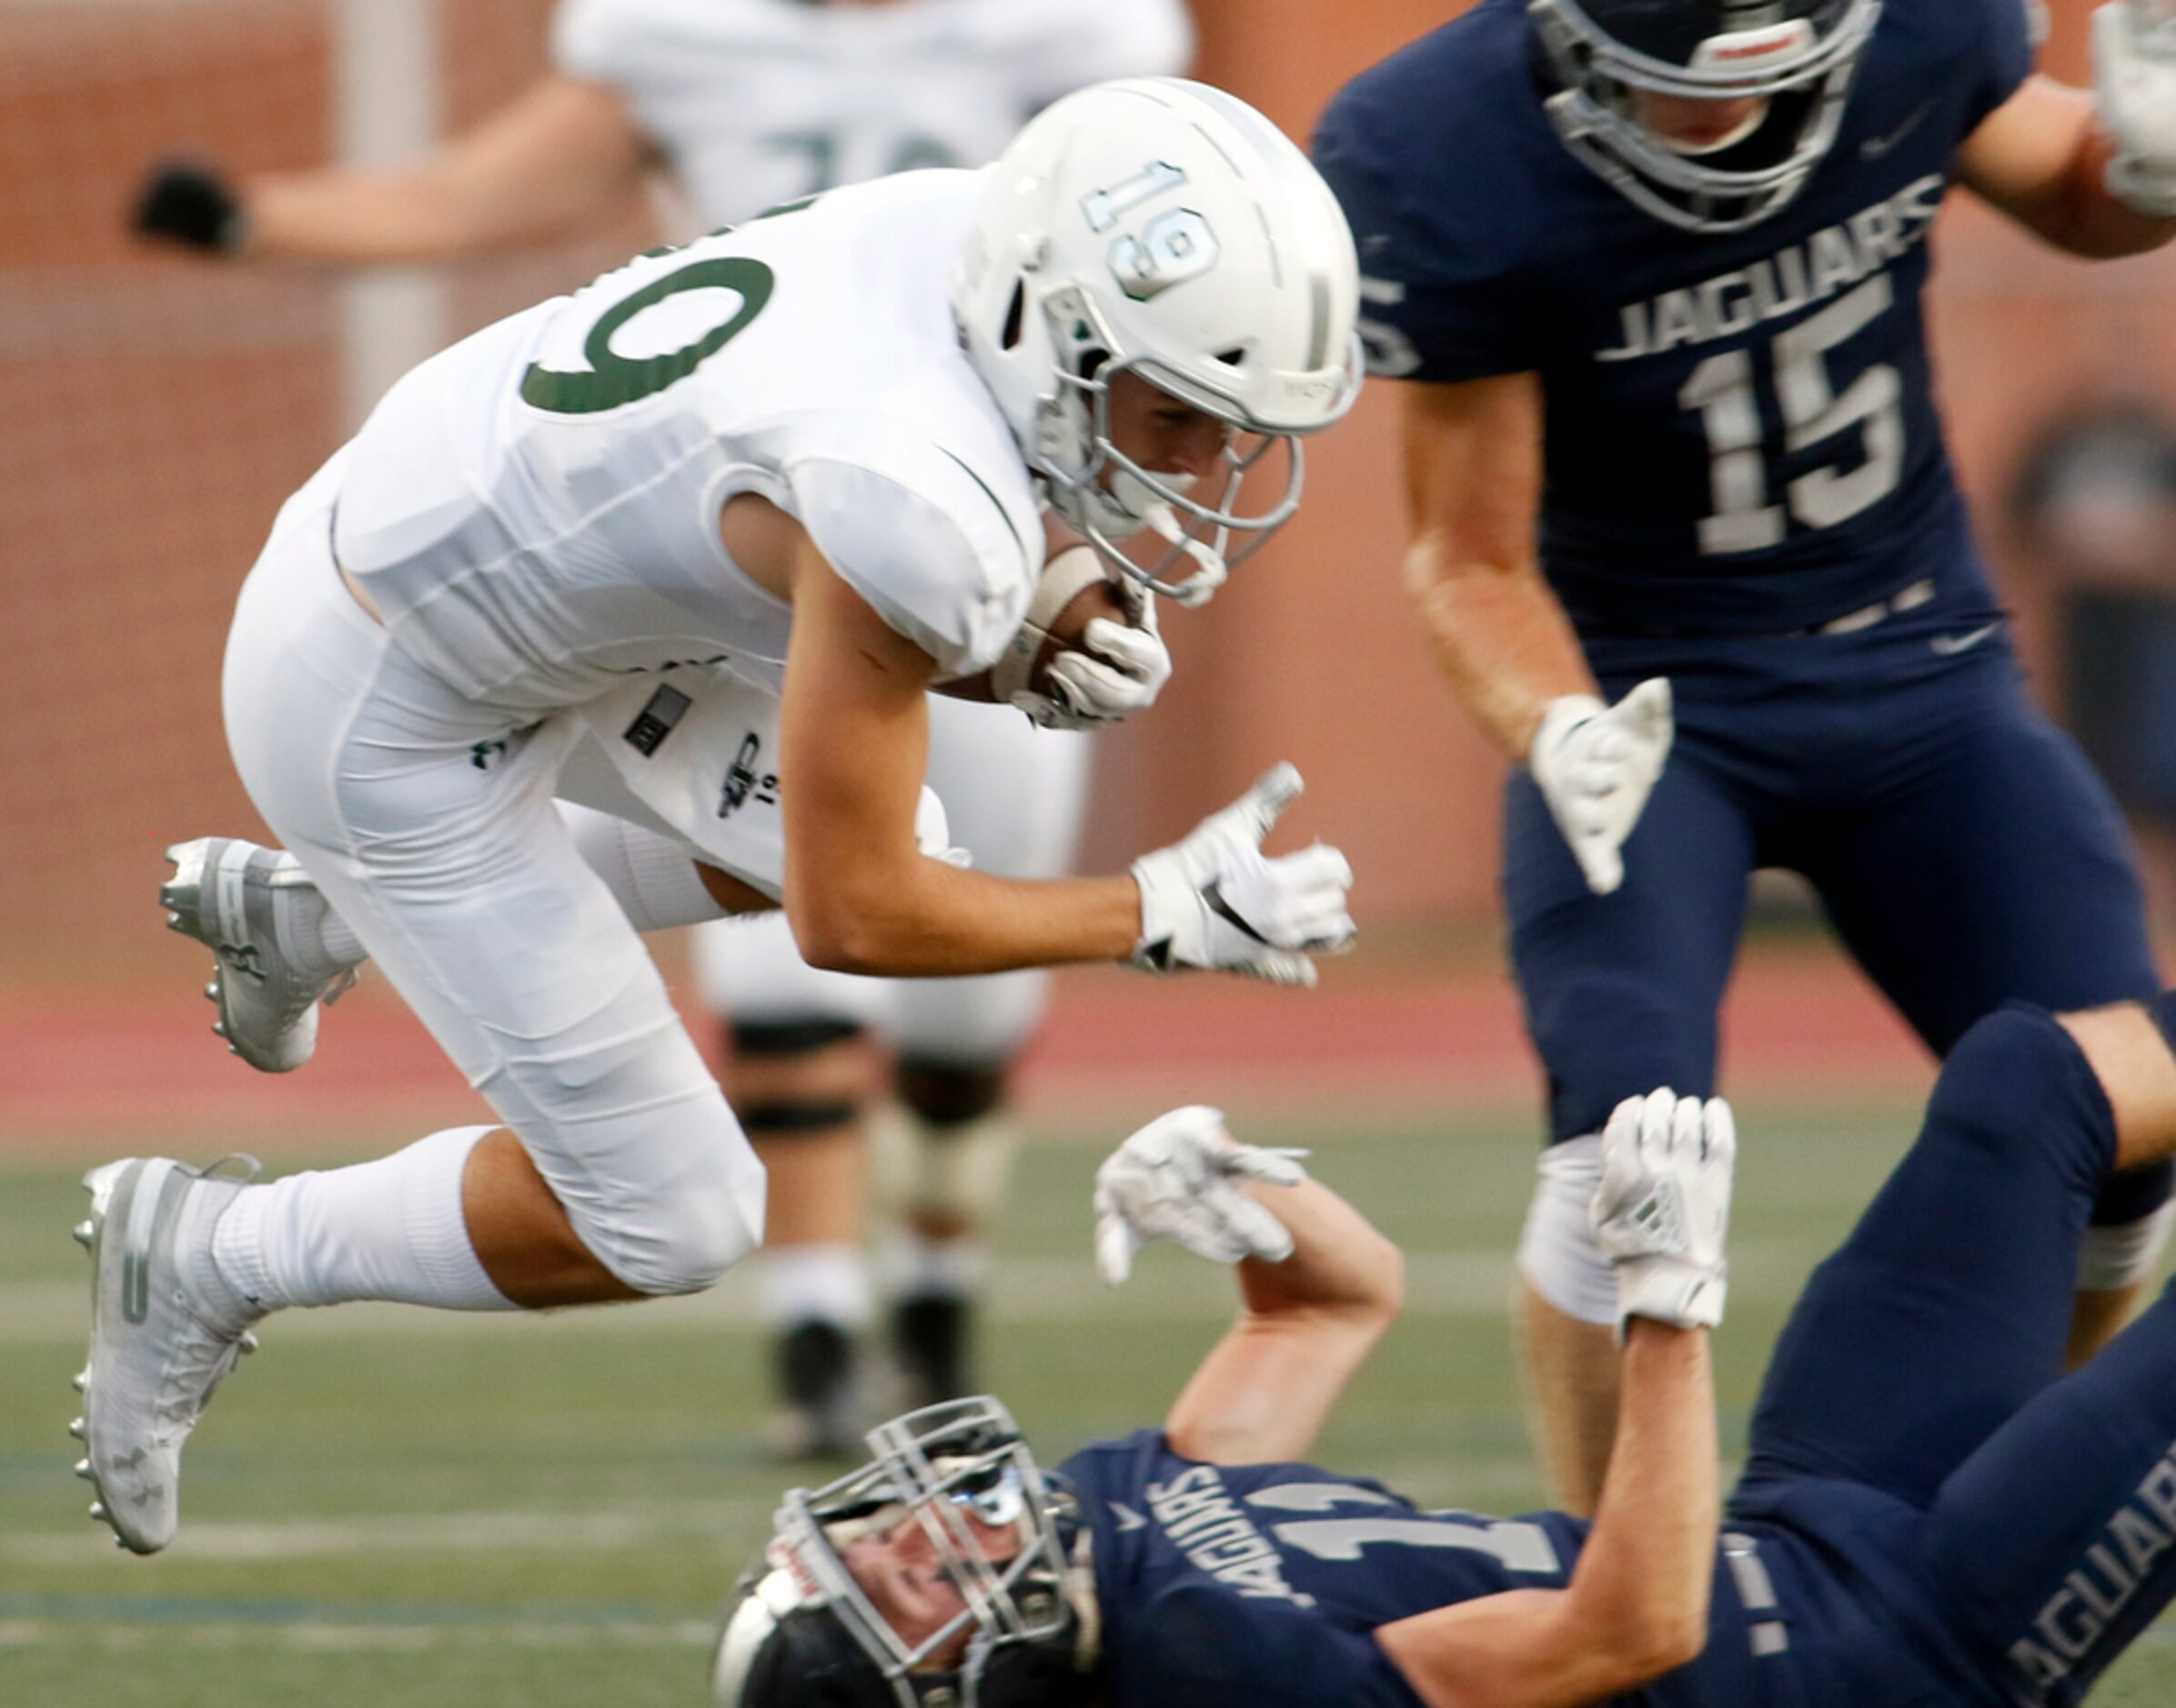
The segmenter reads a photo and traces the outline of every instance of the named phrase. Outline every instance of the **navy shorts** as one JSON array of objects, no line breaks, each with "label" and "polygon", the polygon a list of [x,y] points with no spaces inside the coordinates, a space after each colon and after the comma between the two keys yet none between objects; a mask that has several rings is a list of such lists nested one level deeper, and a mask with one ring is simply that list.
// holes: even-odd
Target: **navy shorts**
[{"label": "navy shorts", "polygon": [[[1591,895],[1535,783],[1521,770],[1506,785],[1504,879],[1513,960],[1530,1029],[1546,1072],[1553,1140],[1598,1130],[1617,1101],[1658,1086],[1705,1095],[1716,1090],[1718,1006],[1738,949],[1752,871],[1779,866],[1805,875],[1846,947],[1931,1050],[1943,1056],[1973,1022],[2013,998],[2060,1011],[2156,994],[2160,988],[2128,834],[2112,799],[2070,741],[2030,702],[2003,636],[1990,631],[1964,652],[1944,652],[1920,627],[1891,633],[1712,642],[1673,660],[1661,642],[1589,647],[1612,698],[1648,673],[1672,677],[1677,732],[1660,780],[1625,849],[1626,880],[1610,897]],[[2095,1220],[2123,1222],[2147,1213],[2168,1195],[2165,1169],[2118,1181]]]}]

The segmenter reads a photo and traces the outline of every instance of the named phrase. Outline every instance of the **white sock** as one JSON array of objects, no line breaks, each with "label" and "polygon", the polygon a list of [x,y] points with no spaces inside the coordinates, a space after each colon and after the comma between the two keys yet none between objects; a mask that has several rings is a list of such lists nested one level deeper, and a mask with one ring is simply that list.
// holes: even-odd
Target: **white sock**
[{"label": "white sock", "polygon": [[828,1321],[851,1331],[867,1326],[873,1312],[872,1293],[865,1262],[858,1246],[846,1241],[767,1248],[761,1255],[759,1277],[761,1315],[766,1323],[776,1329],[811,1320]]},{"label": "white sock", "polygon": [[648,932],[727,918],[727,912],[706,889],[692,855],[684,844],[602,812],[561,801],[556,805],[584,861],[601,878],[638,931]]},{"label": "white sock", "polygon": [[226,1282],[262,1311],[378,1299],[467,1311],[518,1309],[490,1282],[470,1242],[462,1210],[461,1181],[469,1153],[492,1127],[478,1126],[437,1132],[380,1160],[323,1172],[306,1172],[244,1189],[220,1218],[212,1234],[211,1259]]},{"label": "white sock", "polygon": [[895,1298],[939,1297],[971,1298],[981,1289],[988,1267],[987,1253],[980,1240],[972,1235],[939,1240],[931,1238],[912,1228],[897,1229],[888,1254],[890,1290]]}]

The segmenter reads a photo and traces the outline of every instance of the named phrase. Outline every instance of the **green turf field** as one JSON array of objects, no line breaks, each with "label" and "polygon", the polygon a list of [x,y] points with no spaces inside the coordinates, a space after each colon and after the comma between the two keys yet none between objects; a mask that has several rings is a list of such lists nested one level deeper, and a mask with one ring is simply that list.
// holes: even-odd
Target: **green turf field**
[{"label": "green turf field", "polygon": [[[189,1448],[182,1536],[153,1562],[123,1555],[85,1515],[88,1489],[69,1477],[70,1374],[81,1362],[86,1261],[66,1234],[83,1202],[74,1167],[0,1167],[0,1703],[14,1708],[249,1708],[258,1704],[424,1708],[695,1708],[718,1596],[764,1530],[781,1476],[757,1446],[765,1382],[740,1282],[702,1299],[524,1321],[358,1307],[276,1319]],[[1409,1314],[1348,1400],[1318,1455],[1327,1463],[1375,1473],[1425,1501],[1512,1512],[1536,1503],[1502,1321],[1511,1241],[1531,1176],[1526,1117],[1440,1130],[1405,1126],[1341,1135],[1318,1149],[1316,1170],[1366,1209],[1409,1252]],[[1155,1419],[1226,1313],[1229,1277],[1172,1251],[1151,1252],[1123,1292],[1103,1290],[1089,1268],[1086,1196],[1104,1135],[1057,1135],[1025,1157],[1000,1254],[986,1372],[1053,1461],[1082,1442]],[[1731,1314],[1718,1348],[1725,1442],[1736,1443],[1769,1343],[1799,1282],[1867,1197],[1905,1137],[1902,1111],[1839,1109],[1812,1119],[1752,1104],[1740,1110],[1746,1143],[1734,1227]],[[2094,1700],[2139,1708],[2176,1699],[2176,1640],[2141,1643]],[[1245,1136],[1269,1143],[1318,1139],[1255,1122]]]}]

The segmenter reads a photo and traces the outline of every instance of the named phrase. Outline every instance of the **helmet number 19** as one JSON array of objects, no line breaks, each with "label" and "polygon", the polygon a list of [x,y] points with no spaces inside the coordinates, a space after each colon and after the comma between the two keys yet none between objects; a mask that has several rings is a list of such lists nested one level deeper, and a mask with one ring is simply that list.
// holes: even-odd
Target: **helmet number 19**
[{"label": "helmet number 19", "polygon": [[1839,395],[1833,387],[1823,358],[1893,306],[1893,288],[1883,273],[1775,338],[1771,354],[1786,454],[1799,453],[1853,428],[1861,429],[1862,457],[1856,467],[1818,467],[1788,482],[1782,504],[1769,503],[1767,449],[1754,382],[1754,353],[1748,348],[1726,352],[1701,361],[1679,393],[1679,407],[1701,413],[1708,446],[1713,512],[1698,523],[1699,548],[1704,555],[1726,555],[1769,548],[1784,541],[1788,517],[1813,530],[1837,526],[1861,513],[1896,489],[1905,457],[1900,379],[1893,366],[1869,366]]}]

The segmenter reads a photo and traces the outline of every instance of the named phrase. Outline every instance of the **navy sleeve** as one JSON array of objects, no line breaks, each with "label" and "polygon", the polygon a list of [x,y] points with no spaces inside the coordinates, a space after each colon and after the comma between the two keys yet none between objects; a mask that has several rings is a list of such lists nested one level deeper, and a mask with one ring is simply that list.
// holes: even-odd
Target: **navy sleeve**
[{"label": "navy sleeve", "polygon": [[1970,121],[1973,127],[2009,99],[2031,73],[2040,45],[2047,33],[2047,15],[2044,0],[1984,0],[1975,10],[1982,14],[1983,27],[1975,33],[1980,45],[1978,79]]},{"label": "navy sleeve", "polygon": [[1314,140],[1314,160],[1339,200],[1355,238],[1362,276],[1363,318],[1371,371],[1383,377],[1446,383],[1541,367],[1539,332],[1531,320],[1530,296],[1520,289],[1508,242],[1482,197],[1467,196],[1409,145],[1402,149],[1378,140],[1401,127],[1381,123],[1361,85],[1346,90],[1325,114]]}]

